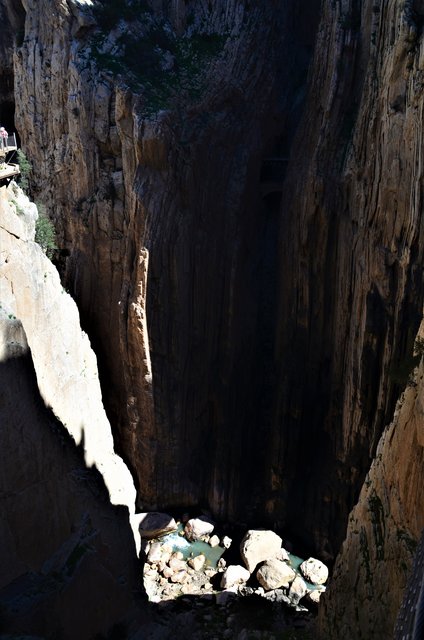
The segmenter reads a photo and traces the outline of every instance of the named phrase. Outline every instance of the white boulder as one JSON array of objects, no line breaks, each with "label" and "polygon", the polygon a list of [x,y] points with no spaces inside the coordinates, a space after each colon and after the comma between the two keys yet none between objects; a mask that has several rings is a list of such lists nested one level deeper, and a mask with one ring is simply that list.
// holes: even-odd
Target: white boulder
[{"label": "white boulder", "polygon": [[232,542],[232,539],[227,536],[224,536],[222,540],[222,546],[226,548],[227,549],[231,546]]},{"label": "white boulder", "polygon": [[290,600],[293,605],[297,605],[300,599],[305,596],[308,591],[308,589],[305,582],[300,576],[296,576],[295,580],[291,583],[289,592],[288,596]]},{"label": "white boulder", "polygon": [[273,559],[277,557],[281,549],[282,543],[281,537],[269,530],[249,530],[245,535],[240,546],[240,552],[245,565],[251,574],[259,563],[269,559]]},{"label": "white boulder", "polygon": [[317,589],[315,589],[308,592],[308,599],[315,604],[318,604],[321,596],[324,591]]},{"label": "white boulder", "polygon": [[200,571],[204,566],[206,560],[205,555],[201,554],[197,556],[188,560],[188,565],[194,569],[196,571]]},{"label": "white boulder", "polygon": [[189,519],[185,526],[185,535],[187,539],[192,541],[200,539],[212,533],[214,529],[214,525],[204,517]]},{"label": "white boulder", "polygon": [[264,562],[258,570],[256,574],[257,579],[261,586],[267,591],[277,589],[281,587],[288,587],[290,583],[295,579],[296,575],[294,570],[284,562],[275,559],[271,559]]},{"label": "white boulder", "polygon": [[216,535],[212,535],[209,540],[209,544],[211,547],[215,547],[218,546],[220,541],[218,536]]},{"label": "white boulder", "polygon": [[220,585],[222,589],[226,590],[238,585],[246,583],[250,577],[249,571],[243,567],[239,565],[230,565],[225,571],[222,576]]},{"label": "white boulder", "polygon": [[314,558],[309,558],[302,563],[299,568],[302,574],[306,580],[314,584],[323,584],[327,581],[329,572],[327,566],[320,561]]}]

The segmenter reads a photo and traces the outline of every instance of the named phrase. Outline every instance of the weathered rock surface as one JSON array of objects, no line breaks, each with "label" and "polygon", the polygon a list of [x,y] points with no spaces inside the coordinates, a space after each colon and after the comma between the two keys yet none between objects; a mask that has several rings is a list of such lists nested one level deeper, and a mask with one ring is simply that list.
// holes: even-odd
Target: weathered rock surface
[{"label": "weathered rock surface", "polygon": [[186,523],[184,531],[186,536],[188,540],[196,540],[207,536],[213,532],[214,528],[214,524],[210,522],[204,517],[200,517],[191,519]]},{"label": "weathered rock surface", "polygon": [[225,571],[222,575],[221,582],[221,588],[226,590],[231,588],[235,586],[238,586],[248,581],[250,577],[249,571],[243,567],[239,565],[229,565]]},{"label": "weathered rock surface", "polygon": [[177,530],[177,525],[173,517],[169,516],[168,514],[153,512],[149,512],[149,513],[138,515],[139,520],[139,529],[141,537],[147,539],[152,539],[157,537]]},{"label": "weathered rock surface", "polygon": [[[3,637],[45,637],[54,635],[60,629],[63,640],[92,637],[97,634],[108,635],[115,623],[123,623],[130,613],[136,619],[134,595],[140,587],[135,545],[126,508],[111,505],[107,489],[97,470],[87,468],[82,451],[44,403],[39,393],[36,376],[23,324],[18,318],[16,298],[24,295],[27,307],[25,314],[36,313],[40,331],[39,342],[46,341],[49,322],[58,321],[37,313],[37,302],[33,304],[31,287],[18,286],[20,272],[26,270],[33,282],[37,281],[37,265],[43,264],[37,294],[44,299],[44,275],[52,277],[51,265],[31,241],[34,224],[34,209],[23,196],[15,197],[26,213],[17,214],[6,202],[4,189],[0,189],[0,548],[0,600],[2,633]],[[15,273],[5,283],[5,277],[12,269]],[[31,257],[30,263],[19,261]],[[12,296],[10,282],[15,283]],[[55,365],[53,350],[51,368]]]},{"label": "weathered rock surface", "polygon": [[[350,514],[346,538],[336,564],[329,589],[321,601],[320,624],[323,637],[338,639],[345,633],[349,633],[351,638],[371,637],[380,640],[393,637],[394,628],[416,547],[424,527],[424,489],[421,481],[424,471],[424,449],[423,426],[424,404],[424,370],[422,362],[415,374],[413,384],[407,387],[398,405],[393,422],[387,427],[379,443],[376,457],[368,474],[357,504]],[[409,606],[409,617],[414,613]]]},{"label": "weathered rock surface", "polygon": [[293,605],[297,605],[300,600],[308,593],[308,590],[304,580],[300,576],[296,576],[296,577],[293,581],[290,586],[288,596],[290,600]]},{"label": "weathered rock surface", "polygon": [[259,582],[266,591],[277,589],[281,587],[288,587],[290,583],[295,579],[296,575],[295,571],[284,562],[275,559],[265,561],[260,567],[256,573],[256,576]]},{"label": "weathered rock surface", "polygon": [[[19,319],[22,324],[31,352],[40,392],[47,406],[51,408],[78,445],[83,444],[85,461],[88,466],[95,465],[101,474],[107,487],[112,504],[127,506],[131,520],[134,516],[136,492],[130,472],[120,457],[115,454],[111,428],[103,407],[96,360],[87,336],[80,327],[78,310],[74,302],[61,285],[57,271],[38,245],[33,241],[36,213],[34,206],[13,183],[9,188],[0,188],[0,299],[4,308]],[[135,541],[139,545],[138,531],[134,526]]]},{"label": "weathered rock surface", "polygon": [[262,530],[249,530],[244,537],[240,545],[240,552],[245,565],[251,574],[258,564],[265,560],[276,558],[280,551],[282,544],[282,538],[272,531]]},{"label": "weathered rock surface", "polygon": [[302,563],[299,568],[304,578],[308,581],[315,584],[323,584],[327,581],[329,572],[327,567],[320,561],[314,558],[309,558]]}]

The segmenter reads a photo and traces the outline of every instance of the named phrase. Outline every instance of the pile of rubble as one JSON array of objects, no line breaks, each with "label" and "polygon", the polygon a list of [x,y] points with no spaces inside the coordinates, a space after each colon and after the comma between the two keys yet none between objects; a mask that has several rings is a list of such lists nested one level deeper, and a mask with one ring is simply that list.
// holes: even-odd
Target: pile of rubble
[{"label": "pile of rubble", "polygon": [[142,547],[145,556],[144,575],[144,586],[151,602],[158,602],[174,599],[182,595],[194,595],[216,599],[217,604],[223,605],[236,596],[259,595],[273,602],[281,602],[300,611],[305,611],[305,605],[318,603],[328,577],[328,569],[322,562],[313,558],[303,561],[299,567],[293,565],[292,559],[284,548],[282,538],[271,530],[248,530],[240,543],[240,555],[242,564],[227,565],[225,558],[221,557],[233,542],[226,536],[221,538],[214,534],[214,524],[205,517],[189,519],[182,525],[166,514],[149,513],[143,514],[140,524],[140,534],[144,541]]}]

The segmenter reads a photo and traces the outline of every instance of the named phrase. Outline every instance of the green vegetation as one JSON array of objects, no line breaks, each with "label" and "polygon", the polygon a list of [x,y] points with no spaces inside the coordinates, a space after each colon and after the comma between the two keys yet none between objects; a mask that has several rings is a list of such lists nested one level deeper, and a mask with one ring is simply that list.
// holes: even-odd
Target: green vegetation
[{"label": "green vegetation", "polygon": [[138,19],[145,13],[149,12],[147,4],[144,0],[97,0],[95,4],[94,9],[99,26],[105,30],[111,30],[117,25],[120,20],[131,21]]},{"label": "green vegetation", "polygon": [[[180,97],[193,100],[199,99],[205,88],[205,71],[213,60],[221,53],[228,36],[216,33],[212,34],[204,33],[176,35],[165,21],[160,21],[149,12],[145,2],[140,0],[112,2],[104,0],[102,3],[98,2],[95,11],[100,30],[91,38],[91,55],[99,66],[114,75],[121,75],[133,91],[142,93],[145,99],[144,108],[146,115],[150,115],[162,109],[168,109]],[[117,36],[113,46],[110,40],[110,31],[123,20],[130,23],[124,33]],[[138,20],[137,28],[132,32],[130,24]]]},{"label": "green vegetation", "polygon": [[10,202],[15,206],[16,212],[19,215],[23,215],[25,214],[25,210],[21,207],[15,199],[11,199]]},{"label": "green vegetation", "polygon": [[32,165],[28,160],[24,152],[19,148],[17,152],[17,157],[20,170],[20,179],[19,183],[21,188],[25,191],[27,191],[29,187],[29,182],[28,178],[32,170]]},{"label": "green vegetation", "polygon": [[57,249],[55,231],[53,224],[47,216],[45,208],[42,204],[37,204],[39,215],[35,227],[35,240],[40,246],[49,259],[52,257],[54,251]]}]

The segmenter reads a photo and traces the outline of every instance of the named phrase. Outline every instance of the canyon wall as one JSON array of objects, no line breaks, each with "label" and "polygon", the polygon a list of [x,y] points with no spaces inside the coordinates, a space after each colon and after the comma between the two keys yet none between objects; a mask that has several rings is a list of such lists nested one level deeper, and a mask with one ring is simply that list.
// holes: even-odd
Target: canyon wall
[{"label": "canyon wall", "polygon": [[[25,35],[14,54],[16,120],[25,150],[34,163],[32,189],[56,220],[61,250],[56,257],[64,283],[72,291],[99,358],[105,403],[117,446],[136,476],[139,508],[206,505],[220,518],[278,526],[327,559],[333,559],[345,537],[347,520],[411,370],[413,344],[422,316],[422,214],[423,4],[419,1],[374,3],[370,0],[295,3],[262,2],[136,3],[136,11],[122,3],[120,15],[87,3],[25,0]],[[384,506],[383,480],[364,487],[358,507],[368,542],[372,546],[366,506],[375,492]],[[353,572],[355,512],[338,568]],[[411,558],[404,538],[399,541],[405,563],[390,603],[391,621]],[[357,621],[351,608],[352,639],[366,633],[366,617]],[[420,524],[406,522],[404,534],[414,540]],[[357,599],[366,601],[367,577],[365,568]],[[399,460],[409,455],[407,437],[399,440]],[[386,524],[391,541],[401,519]],[[335,595],[325,611],[340,611]],[[411,501],[422,499],[415,490]]]},{"label": "canyon wall", "polygon": [[[99,406],[93,411],[93,403],[97,402],[95,364],[86,337],[80,331],[75,304],[59,283],[58,273],[33,239],[37,209],[16,186],[0,188],[0,493],[0,625],[1,633],[38,634],[66,638],[91,638],[97,633],[108,633],[115,624],[125,621],[135,605],[134,593],[141,588],[141,572],[137,565],[136,547],[128,513],[134,509],[135,490],[129,476],[131,490],[119,491],[124,473],[117,473],[107,456],[103,456],[105,439],[99,431]],[[47,406],[51,406],[58,417],[66,418],[66,404],[73,404],[73,414],[66,429]],[[90,435],[96,435],[96,452],[90,443]],[[90,468],[96,460],[98,469]]]},{"label": "canyon wall", "polygon": [[[414,555],[424,527],[424,493],[422,480],[424,472],[424,433],[423,429],[424,401],[424,372],[422,362],[398,403],[393,421],[385,430],[378,445],[375,458],[368,473],[357,504],[349,515],[347,534],[335,566],[329,590],[325,595],[320,613],[320,630],[323,638],[336,639],[348,637],[354,640],[372,638],[378,640],[394,637],[394,629],[406,584],[413,563]],[[403,615],[403,624],[412,628],[414,617],[413,597],[411,593]],[[397,637],[402,638],[410,637],[403,632]]]},{"label": "canyon wall", "polygon": [[[280,366],[276,420],[269,446],[270,469],[282,469],[294,456],[296,462],[275,485],[275,500],[284,502],[294,492],[298,499],[290,502],[291,519],[306,518],[308,531],[326,523],[331,538],[342,541],[347,514],[375,452],[382,429],[391,420],[397,396],[406,383],[405,370],[422,314],[422,112],[423,104],[421,19],[417,4],[389,2],[379,7],[370,2],[324,3],[304,118],[296,138],[283,196],[284,230],[281,236],[278,359]],[[324,540],[317,529],[314,535],[320,547],[331,550],[332,542]],[[307,473],[309,490],[305,491],[303,476]]]},{"label": "canyon wall", "polygon": [[[196,32],[174,41],[175,72],[184,85],[180,96],[166,96],[168,78],[162,68],[170,58],[163,54],[155,78],[143,76],[150,63],[147,52],[142,49],[136,76],[130,58],[119,52],[120,37],[125,29],[127,39],[146,28],[145,23],[163,16],[159,4],[139,19],[115,24],[114,30],[94,29],[92,19],[110,26],[110,15],[97,14],[74,2],[60,3],[26,2],[25,40],[15,54],[15,86],[18,130],[25,133],[23,147],[34,163],[33,191],[56,217],[62,251],[59,257],[64,280],[77,300],[85,326],[99,354],[106,406],[115,429],[116,442],[138,478],[139,506],[147,507],[203,504],[223,518],[278,520],[276,514],[266,515],[261,492],[267,470],[261,421],[269,421],[269,403],[263,401],[262,336],[270,342],[267,358],[271,369],[275,308],[263,314],[264,298],[274,306],[273,290],[267,283],[266,246],[275,254],[279,222],[277,207],[261,198],[261,172],[263,156],[287,157],[292,132],[300,114],[309,57],[313,46],[318,3],[311,2],[309,29],[299,18],[299,8],[236,2],[192,5],[191,28],[200,30],[207,17],[211,32],[207,52],[198,48]],[[117,77],[111,71],[109,50],[115,51],[121,69]]]}]

